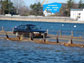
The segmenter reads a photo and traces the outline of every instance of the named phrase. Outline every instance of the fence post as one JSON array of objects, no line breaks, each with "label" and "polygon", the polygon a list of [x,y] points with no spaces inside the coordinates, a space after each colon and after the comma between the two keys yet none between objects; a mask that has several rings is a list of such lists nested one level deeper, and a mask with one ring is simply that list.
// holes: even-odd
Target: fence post
[{"label": "fence post", "polygon": [[33,40],[34,36],[33,38],[34,34],[32,32],[31,35],[31,40]]},{"label": "fence post", "polygon": [[58,31],[60,32],[60,36],[62,36],[62,30]]},{"label": "fence post", "polygon": [[6,37],[8,40],[9,37],[7,33],[6,32]]},{"label": "fence post", "polygon": [[72,37],[72,35],[69,41],[69,44],[73,44]]},{"label": "fence post", "polygon": [[46,32],[47,32],[48,35],[48,28]]},{"label": "fence post", "polygon": [[58,38],[58,33],[57,31],[56,39],[56,43],[59,43],[59,38],[58,40],[59,36]]},{"label": "fence post", "polygon": [[69,44],[73,44],[73,39],[72,41],[73,37],[73,31],[71,31],[71,36],[69,42]]},{"label": "fence post", "polygon": [[45,44],[46,40],[46,33],[44,33],[43,36],[43,41]]},{"label": "fence post", "polygon": [[71,31],[71,35],[73,38],[73,31]]},{"label": "fence post", "polygon": [[23,40],[23,35],[21,35],[20,38],[20,40]]},{"label": "fence post", "polygon": [[2,30],[0,31],[4,31],[4,29],[2,25]]},{"label": "fence post", "polygon": [[30,40],[33,40],[33,33],[30,33],[29,36]]}]

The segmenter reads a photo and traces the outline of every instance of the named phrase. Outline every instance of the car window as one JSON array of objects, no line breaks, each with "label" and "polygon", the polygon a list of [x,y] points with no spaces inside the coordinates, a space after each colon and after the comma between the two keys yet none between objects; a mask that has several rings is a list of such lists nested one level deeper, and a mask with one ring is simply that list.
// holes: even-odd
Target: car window
[{"label": "car window", "polygon": [[27,26],[19,26],[18,29],[27,29]]},{"label": "car window", "polygon": [[41,29],[39,27],[35,26],[30,26],[30,29],[36,30]]}]

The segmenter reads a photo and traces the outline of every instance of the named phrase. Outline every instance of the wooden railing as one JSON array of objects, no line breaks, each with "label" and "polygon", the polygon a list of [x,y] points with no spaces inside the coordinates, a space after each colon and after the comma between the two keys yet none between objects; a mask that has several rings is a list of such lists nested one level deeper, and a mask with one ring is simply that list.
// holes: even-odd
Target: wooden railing
[{"label": "wooden railing", "polygon": [[[83,35],[84,33],[83,32],[79,32],[69,31],[47,31],[47,32],[43,34],[43,38],[40,38],[41,41],[42,39],[43,43],[50,43],[51,44],[52,43],[56,44],[57,43],[63,43],[61,42],[65,43],[64,42],[66,43],[73,44],[75,44],[77,41],[80,45],[82,41],[83,46],[84,44],[84,38],[81,36],[76,36],[78,37],[74,36],[74,32],[76,35],[78,33],[79,35],[79,33]],[[4,31],[3,26],[1,32],[0,30],[0,35],[5,35],[3,36],[10,35],[14,35],[12,31],[11,32],[7,31]],[[37,40],[37,41],[40,40],[38,38],[34,38],[32,33],[29,37],[32,41]],[[21,35],[21,38],[20,36],[18,40],[25,40],[25,37]],[[52,32],[53,34],[49,34],[49,32]],[[16,40],[18,39],[14,39],[12,40]],[[66,34],[69,33],[68,35]],[[47,33],[47,37],[46,35]],[[51,41],[51,43],[49,42]],[[55,33],[56,34],[54,34],[54,33]],[[2,38],[2,37],[1,36],[1,38]],[[11,36],[11,38],[12,38],[12,37]],[[16,36],[16,38],[17,38],[17,37]],[[65,42],[65,41],[66,41],[67,42]]]}]

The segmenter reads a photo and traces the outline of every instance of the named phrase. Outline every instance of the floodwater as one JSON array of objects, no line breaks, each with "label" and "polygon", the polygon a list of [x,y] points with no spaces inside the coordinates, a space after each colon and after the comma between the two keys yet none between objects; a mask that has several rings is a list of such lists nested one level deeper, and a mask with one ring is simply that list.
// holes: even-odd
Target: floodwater
[{"label": "floodwater", "polygon": [[11,29],[14,28],[16,26],[23,24],[33,24],[38,26],[44,29],[53,30],[54,31],[58,30],[71,31],[71,30],[76,31],[83,31],[84,33],[84,24],[72,23],[59,23],[55,22],[57,23],[53,22],[40,22],[26,21],[21,21],[7,20],[0,20],[0,31],[2,26],[3,26],[5,30],[9,31],[13,30]]},{"label": "floodwater", "polygon": [[65,32],[62,32],[62,34],[68,35],[72,34],[71,33],[72,30],[74,34],[74,36],[78,36],[81,37],[79,36],[84,37],[84,24],[72,23],[59,23],[55,22],[57,23],[53,22],[40,22],[26,21],[16,21],[12,20],[14,21],[10,20],[0,20],[0,31],[2,28],[3,27],[5,31],[12,31],[14,27],[22,24],[33,24],[39,26],[37,27],[41,27],[41,29],[47,30],[48,28],[48,32],[51,34],[55,34],[57,33],[55,32],[60,30]]},{"label": "floodwater", "polygon": [[38,44],[31,42],[19,42],[15,41],[3,40],[0,39],[0,63],[84,63],[84,48],[72,47],[67,47],[60,45],[52,45],[42,44]]},{"label": "floodwater", "polygon": [[[31,42],[24,42],[16,41],[4,40],[0,39],[0,63],[84,63],[84,48],[74,47],[66,47],[62,45],[52,45],[42,44],[38,44]],[[13,30],[11,29],[18,25],[23,24],[34,24],[39,26],[40,27],[41,27],[46,30],[48,29],[49,31],[54,30],[54,31],[58,30],[71,31],[71,30],[75,31],[79,31],[84,32],[84,24],[80,24],[68,23],[57,23],[41,22],[33,22],[27,21],[29,22],[23,21],[7,21],[3,20],[1,21],[0,19],[0,31],[2,26],[4,27],[4,30],[9,31]],[[82,35],[84,35],[83,33]]]}]

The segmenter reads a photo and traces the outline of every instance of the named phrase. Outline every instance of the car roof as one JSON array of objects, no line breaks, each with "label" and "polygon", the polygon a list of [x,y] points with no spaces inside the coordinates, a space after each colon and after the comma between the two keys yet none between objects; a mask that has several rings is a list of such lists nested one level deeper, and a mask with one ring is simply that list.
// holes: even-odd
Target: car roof
[{"label": "car roof", "polygon": [[36,25],[30,24],[26,24],[26,26],[34,26]]},{"label": "car roof", "polygon": [[21,26],[35,26],[37,25],[29,24],[26,24],[22,25],[18,25]]}]

